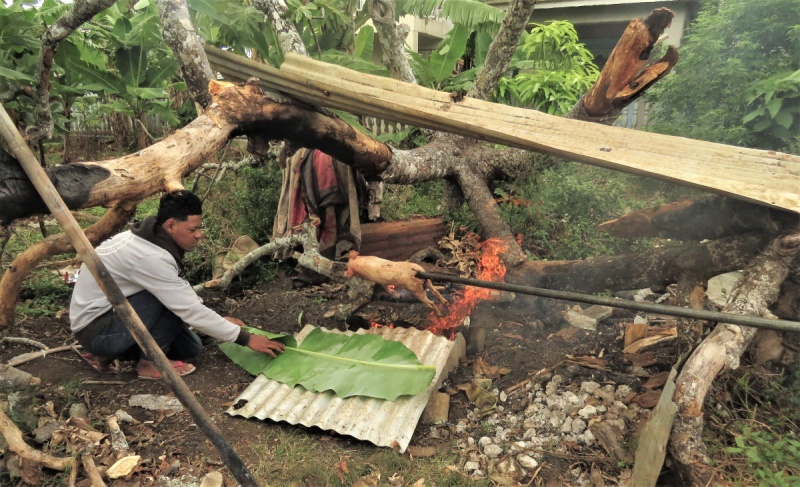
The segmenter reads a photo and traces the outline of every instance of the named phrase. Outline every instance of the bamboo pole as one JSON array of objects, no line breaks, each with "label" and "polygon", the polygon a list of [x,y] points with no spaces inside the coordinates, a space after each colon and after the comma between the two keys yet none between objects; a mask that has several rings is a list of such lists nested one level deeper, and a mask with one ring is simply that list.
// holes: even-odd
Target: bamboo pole
[{"label": "bamboo pole", "polygon": [[221,457],[239,483],[244,487],[259,486],[243,462],[217,428],[188,387],[175,371],[123,294],[96,253],[88,239],[68,209],[47,175],[36,159],[17,130],[2,104],[0,104],[0,135],[22,167],[85,264],[98,283],[114,309],[147,356],[154,362],[157,369],[180,401],[190,413],[196,424],[211,441],[219,452]]}]

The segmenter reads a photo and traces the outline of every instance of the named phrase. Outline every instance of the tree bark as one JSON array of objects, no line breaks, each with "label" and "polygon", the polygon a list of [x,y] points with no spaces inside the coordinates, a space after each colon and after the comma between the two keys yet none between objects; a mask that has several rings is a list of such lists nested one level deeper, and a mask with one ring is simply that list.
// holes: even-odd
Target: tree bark
[{"label": "tree bark", "polygon": [[488,100],[496,88],[501,78],[506,74],[512,58],[517,48],[521,34],[528,22],[536,4],[536,0],[512,0],[508,7],[507,14],[496,37],[492,42],[488,51],[485,62],[477,76],[466,96],[482,100]]},{"label": "tree bark", "polygon": [[770,208],[731,198],[716,196],[708,196],[694,200],[685,200],[629,213],[617,219],[597,225],[597,229],[605,231],[614,236],[622,238],[655,237],[683,240],[693,240],[716,239],[755,231],[776,234],[786,229],[792,228],[800,223],[800,216],[796,213]]},{"label": "tree bark", "polygon": [[[5,328],[14,324],[17,299],[22,285],[25,279],[38,264],[49,257],[74,250],[66,234],[62,233],[44,239],[29,247],[17,256],[5,272],[0,280],[0,328]],[[133,216],[135,212],[135,203],[118,203],[112,208],[96,223],[85,230],[87,236],[93,245],[100,243],[123,227]]]},{"label": "tree bark", "polygon": [[553,289],[590,293],[647,288],[664,289],[667,285],[677,282],[687,271],[696,271],[706,279],[716,275],[744,268],[769,241],[769,237],[762,235],[739,236],[703,243],[691,243],[680,246],[663,247],[632,254],[616,256],[601,256],[579,261],[529,261],[508,270],[506,281],[510,283]]},{"label": "tree bark", "polygon": [[37,82],[35,87],[34,96],[37,107],[37,126],[27,133],[27,142],[32,146],[42,140],[51,138],[54,126],[50,106],[50,72],[53,62],[53,57],[58,47],[59,43],[85,22],[89,21],[93,16],[112,5],[116,0],[76,0],[70,10],[49,27],[43,35],[36,71]]},{"label": "tree bark", "polygon": [[416,80],[405,53],[405,40],[410,31],[409,27],[403,24],[395,24],[395,11],[396,5],[394,0],[368,0],[369,13],[379,37],[382,50],[382,60],[384,65],[389,71],[392,78],[406,82],[416,84]]},{"label": "tree bark", "polygon": [[286,18],[288,9],[284,0],[254,0],[253,5],[266,14],[268,19],[273,26],[278,37],[283,52],[294,52],[308,57],[308,53],[302,40],[293,25]]},{"label": "tree bark", "polygon": [[[712,469],[706,448],[702,440],[704,400],[713,380],[724,368],[730,370],[738,368],[740,357],[755,334],[757,329],[720,323],[692,354],[684,366],[676,382],[675,402],[680,409],[671,436],[670,450],[687,485],[706,486],[711,479]],[[773,317],[768,308],[778,298],[781,285],[790,273],[797,272],[800,261],[800,233],[776,239],[746,267],[741,278],[732,292],[724,311],[729,313]]]},{"label": "tree bark", "polygon": [[180,64],[182,77],[186,83],[188,92],[199,106],[205,110],[211,102],[211,97],[208,90],[209,82],[216,79],[211,70],[203,50],[203,42],[195,32],[189,14],[188,7],[185,0],[158,0],[159,18],[164,29],[163,34],[164,41],[172,50]]},{"label": "tree bark", "polygon": [[664,7],[653,10],[646,19],[635,19],[631,21],[613,50],[600,75],[598,80],[573,108],[567,117],[609,125],[612,125],[623,108],[642,95],[652,85],[667,74],[678,60],[678,51],[670,45],[666,54],[659,60],[642,71],[648,60],[652,50],[661,35],[670,24],[675,13]]}]

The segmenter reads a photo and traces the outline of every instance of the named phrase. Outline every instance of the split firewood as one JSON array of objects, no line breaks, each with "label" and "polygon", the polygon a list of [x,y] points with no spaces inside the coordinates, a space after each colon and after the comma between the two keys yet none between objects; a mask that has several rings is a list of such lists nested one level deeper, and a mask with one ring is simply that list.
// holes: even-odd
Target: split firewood
[{"label": "split firewood", "polygon": [[[703,408],[706,396],[714,379],[724,369],[738,369],[740,357],[756,333],[756,329],[721,323],[705,338],[686,362],[676,382],[675,402],[678,406],[678,415],[671,436],[670,448],[678,470],[687,485],[707,485],[712,477],[713,469],[707,449],[703,441]],[[777,300],[783,282],[800,268],[800,233],[776,239],[745,268],[741,278],[732,291],[724,312],[760,316],[773,316],[767,307]]]}]

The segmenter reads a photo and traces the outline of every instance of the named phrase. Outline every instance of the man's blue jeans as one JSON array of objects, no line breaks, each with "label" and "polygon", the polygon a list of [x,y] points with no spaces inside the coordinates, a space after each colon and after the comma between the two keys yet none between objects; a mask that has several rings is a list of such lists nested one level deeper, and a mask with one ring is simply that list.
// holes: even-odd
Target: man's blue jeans
[{"label": "man's blue jeans", "polygon": [[[147,290],[128,296],[128,300],[157,344],[170,360],[184,360],[196,357],[203,348],[200,338],[188,328],[188,326],[153,295]],[[137,361],[141,358],[147,358],[123,323],[119,316],[112,312],[109,324],[88,344],[83,349],[95,356],[112,359]]]}]

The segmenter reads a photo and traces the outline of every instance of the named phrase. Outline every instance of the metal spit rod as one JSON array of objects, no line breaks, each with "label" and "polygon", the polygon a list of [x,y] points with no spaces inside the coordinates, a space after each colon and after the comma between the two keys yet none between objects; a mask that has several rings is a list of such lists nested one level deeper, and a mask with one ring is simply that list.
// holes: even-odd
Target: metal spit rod
[{"label": "metal spit rod", "polygon": [[497,290],[579,302],[633,310],[680,317],[726,323],[743,326],[800,333],[800,322],[765,318],[754,316],[709,311],[658,304],[636,302],[618,298],[613,298],[573,292],[552,290],[548,289],[465,278],[437,273],[419,272],[416,277],[423,279],[429,279],[433,281],[448,282]]}]

